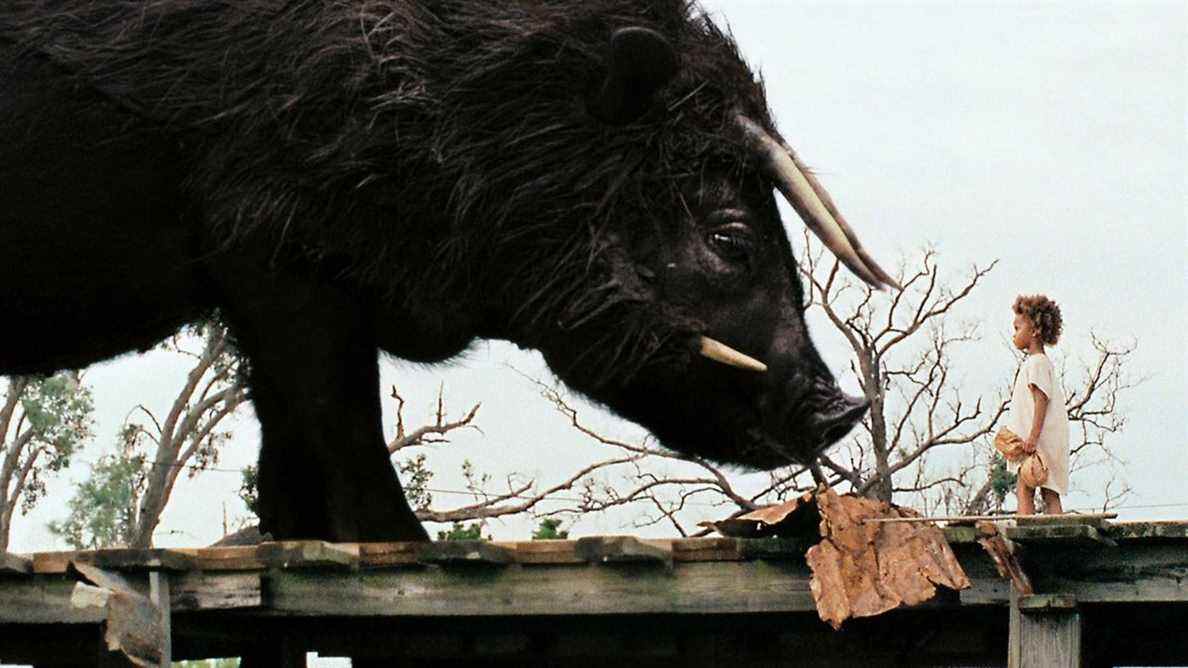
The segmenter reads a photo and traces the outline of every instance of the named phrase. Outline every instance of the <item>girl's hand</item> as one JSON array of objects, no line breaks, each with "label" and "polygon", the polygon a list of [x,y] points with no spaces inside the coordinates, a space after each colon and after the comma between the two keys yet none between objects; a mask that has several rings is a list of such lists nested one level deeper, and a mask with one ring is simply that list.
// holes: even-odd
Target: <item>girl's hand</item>
[{"label": "girl's hand", "polygon": [[1035,452],[1037,448],[1037,439],[1028,438],[1024,440],[1023,445],[1023,449],[1026,453],[1030,454]]}]

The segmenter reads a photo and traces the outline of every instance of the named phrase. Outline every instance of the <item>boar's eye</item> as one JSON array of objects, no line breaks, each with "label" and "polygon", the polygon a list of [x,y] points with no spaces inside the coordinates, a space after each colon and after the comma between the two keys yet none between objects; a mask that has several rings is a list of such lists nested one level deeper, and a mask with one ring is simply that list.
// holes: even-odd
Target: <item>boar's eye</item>
[{"label": "boar's eye", "polygon": [[735,263],[745,263],[750,259],[755,247],[755,241],[754,236],[750,228],[744,224],[738,222],[715,228],[708,233],[707,240],[709,246],[714,252],[727,261]]}]

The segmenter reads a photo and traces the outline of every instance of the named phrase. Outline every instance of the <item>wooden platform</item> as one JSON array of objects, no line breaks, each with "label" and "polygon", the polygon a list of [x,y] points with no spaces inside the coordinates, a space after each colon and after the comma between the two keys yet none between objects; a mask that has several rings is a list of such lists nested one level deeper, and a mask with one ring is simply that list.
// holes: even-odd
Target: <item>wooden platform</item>
[{"label": "wooden platform", "polygon": [[103,628],[118,598],[142,616],[156,614],[169,659],[239,656],[266,642],[291,648],[285,665],[299,665],[303,651],[414,661],[419,665],[603,665],[612,660],[635,665],[713,666],[729,660],[732,667],[782,665],[1008,665],[1188,665],[1188,542],[1188,522],[1100,523],[1036,523],[1007,529],[1036,594],[1020,597],[979,544],[974,527],[947,527],[946,536],[974,585],[966,591],[945,593],[926,605],[850,622],[837,633],[817,619],[804,557],[809,541],[778,539],[725,539],[643,540],[627,536],[585,538],[573,541],[401,543],[389,544],[266,543],[258,546],[173,550],[112,550],[5,555],[0,562],[0,661],[49,666],[130,665],[102,649]]}]

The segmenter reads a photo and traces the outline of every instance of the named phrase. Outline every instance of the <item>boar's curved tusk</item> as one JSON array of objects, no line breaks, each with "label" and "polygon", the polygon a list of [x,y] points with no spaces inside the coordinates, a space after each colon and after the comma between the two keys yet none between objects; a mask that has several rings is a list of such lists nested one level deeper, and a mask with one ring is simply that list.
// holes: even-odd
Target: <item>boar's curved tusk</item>
[{"label": "boar's curved tusk", "polygon": [[749,118],[740,115],[735,118],[746,137],[750,140],[765,162],[769,176],[775,181],[777,187],[801,217],[808,228],[855,274],[875,288],[886,286],[899,287],[895,280],[870,257],[837,209],[832,200],[812,174],[803,169],[790,149],[777,141]]},{"label": "boar's curved tusk", "polygon": [[743,369],[766,373],[767,365],[718,341],[708,337],[702,336],[700,340],[700,354],[712,360]]}]

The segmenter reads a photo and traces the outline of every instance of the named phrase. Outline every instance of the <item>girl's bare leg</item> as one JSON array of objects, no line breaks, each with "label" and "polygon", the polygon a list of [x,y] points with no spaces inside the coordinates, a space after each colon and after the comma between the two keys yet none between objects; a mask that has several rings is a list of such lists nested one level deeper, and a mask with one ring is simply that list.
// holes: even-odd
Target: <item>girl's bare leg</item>
[{"label": "girl's bare leg", "polygon": [[1035,489],[1024,484],[1020,476],[1017,482],[1018,514],[1023,515],[1033,515],[1035,512],[1035,504],[1034,497]]},{"label": "girl's bare leg", "polygon": [[1044,512],[1047,514],[1063,514],[1062,502],[1059,494],[1052,490],[1045,488],[1041,488],[1041,495],[1044,506]]}]

